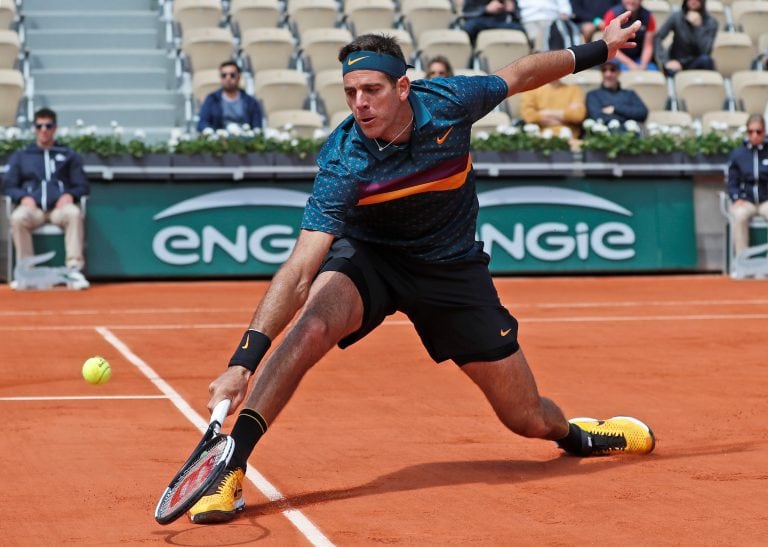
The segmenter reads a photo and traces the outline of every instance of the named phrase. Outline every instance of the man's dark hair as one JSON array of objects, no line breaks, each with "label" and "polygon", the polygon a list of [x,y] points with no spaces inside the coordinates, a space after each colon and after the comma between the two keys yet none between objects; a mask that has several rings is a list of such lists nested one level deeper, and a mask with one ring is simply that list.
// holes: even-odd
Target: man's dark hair
[{"label": "man's dark hair", "polygon": [[228,60],[223,62],[219,65],[219,70],[220,70],[228,66],[230,66],[234,67],[238,75],[241,73],[240,68],[236,62],[232,60]]},{"label": "man's dark hair", "polygon": [[[388,54],[401,60],[406,64],[408,64],[396,38],[388,35],[372,34],[365,34],[357,37],[351,42],[340,49],[338,57],[339,62],[343,62],[350,53],[361,51],[371,51],[382,54]],[[385,75],[393,85],[397,82],[398,78],[385,74]]]},{"label": "man's dark hair", "polygon": [[36,111],[34,114],[33,120],[44,119],[51,119],[55,126],[57,123],[57,116],[55,112],[49,108],[45,107]]}]

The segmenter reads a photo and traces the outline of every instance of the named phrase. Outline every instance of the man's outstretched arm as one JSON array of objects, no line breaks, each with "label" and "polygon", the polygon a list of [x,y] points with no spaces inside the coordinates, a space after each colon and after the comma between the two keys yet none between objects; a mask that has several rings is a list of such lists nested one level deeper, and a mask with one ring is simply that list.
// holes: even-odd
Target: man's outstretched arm
[{"label": "man's outstretched arm", "polygon": [[636,47],[636,43],[632,41],[640,25],[639,21],[622,30],[621,25],[626,23],[632,12],[627,11],[611,21],[605,30],[602,40],[569,49],[533,54],[519,59],[499,70],[495,73],[506,81],[508,88],[508,96],[536,88],[572,73],[577,69],[582,70],[585,61],[589,67],[596,66],[608,59],[613,58],[620,49]]},{"label": "man's outstretched arm", "polygon": [[[302,230],[291,255],[275,275],[252,317],[249,330],[254,333],[252,338],[245,335],[246,341],[238,347],[236,354],[253,348],[252,344],[257,344],[259,334],[271,340],[280,334],[307,300],[310,287],[335,237],[324,232]],[[249,379],[253,372],[250,367],[234,365],[227,368],[209,387],[211,395],[208,406],[211,411],[217,403],[226,398],[231,399],[230,413],[234,411],[245,398]],[[255,362],[252,369],[259,363]]]}]

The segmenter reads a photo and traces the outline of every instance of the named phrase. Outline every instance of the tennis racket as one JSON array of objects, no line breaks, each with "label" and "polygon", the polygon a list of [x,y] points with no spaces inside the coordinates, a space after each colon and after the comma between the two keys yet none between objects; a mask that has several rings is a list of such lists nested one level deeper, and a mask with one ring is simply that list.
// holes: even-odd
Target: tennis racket
[{"label": "tennis racket", "polygon": [[221,401],[214,407],[208,427],[198,445],[166,488],[157,505],[155,512],[155,518],[158,523],[165,525],[174,521],[186,512],[202,497],[204,493],[219,477],[231,459],[234,449],[234,440],[227,435],[220,433],[221,426],[226,416],[231,402],[226,399]]}]

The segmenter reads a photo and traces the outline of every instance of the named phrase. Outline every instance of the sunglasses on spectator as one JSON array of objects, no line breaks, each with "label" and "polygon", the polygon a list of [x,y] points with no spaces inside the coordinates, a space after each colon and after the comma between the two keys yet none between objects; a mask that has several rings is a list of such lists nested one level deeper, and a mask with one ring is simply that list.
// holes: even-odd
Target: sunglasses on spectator
[{"label": "sunglasses on spectator", "polygon": [[222,79],[227,78],[235,79],[239,76],[237,72],[221,72],[220,75]]},{"label": "sunglasses on spectator", "polygon": [[37,130],[44,129],[52,129],[56,126],[54,125],[56,124],[49,122],[45,123],[35,123],[34,126]]},{"label": "sunglasses on spectator", "polygon": [[764,130],[760,129],[748,129],[747,132],[749,134],[760,134],[764,133]]}]

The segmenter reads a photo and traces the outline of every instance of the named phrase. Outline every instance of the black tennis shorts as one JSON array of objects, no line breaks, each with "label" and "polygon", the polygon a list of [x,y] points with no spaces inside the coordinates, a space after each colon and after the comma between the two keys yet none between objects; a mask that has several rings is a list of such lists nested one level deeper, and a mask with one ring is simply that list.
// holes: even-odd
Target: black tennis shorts
[{"label": "black tennis shorts", "polygon": [[361,296],[364,308],[362,328],[338,342],[341,348],[347,347],[361,339],[383,322],[384,318],[398,310],[404,312],[412,322],[431,358],[438,363],[450,359],[459,365],[477,361],[497,361],[518,351],[518,324],[514,317],[501,305],[488,268],[489,257],[484,253],[460,262],[430,264],[414,261],[384,247],[346,238],[335,240],[319,272],[338,271],[348,276],[355,284]]}]

